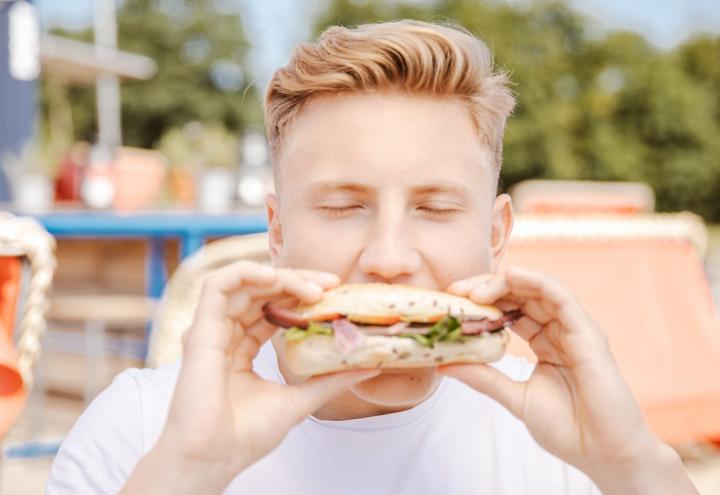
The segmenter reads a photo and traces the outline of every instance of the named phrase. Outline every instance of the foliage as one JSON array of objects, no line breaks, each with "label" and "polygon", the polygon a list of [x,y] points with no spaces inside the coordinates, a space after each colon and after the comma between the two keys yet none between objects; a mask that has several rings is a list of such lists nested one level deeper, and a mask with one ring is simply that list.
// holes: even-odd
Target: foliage
[{"label": "foliage", "polygon": [[520,103],[506,131],[503,185],[508,187],[524,179],[544,178],[646,181],[655,189],[659,210],[690,209],[714,221],[720,220],[720,63],[720,38],[703,37],[689,41],[671,52],[658,51],[637,34],[618,31],[600,37],[587,20],[562,1],[538,1],[512,5],[504,2],[469,0],[402,1],[356,0],[333,0],[316,24],[317,34],[330,24],[350,25],[402,18],[458,23],[485,40],[494,52],[498,66],[511,74]]},{"label": "foliage", "polygon": [[237,166],[239,159],[239,142],[237,136],[229,132],[222,124],[203,124],[197,121],[193,121],[186,124],[181,128],[174,128],[167,132],[159,141],[158,148],[168,159],[171,165],[193,170],[197,170],[207,166],[231,169]]},{"label": "foliage", "polygon": [[[219,122],[232,131],[240,131],[250,124],[262,121],[261,107],[257,93],[246,74],[245,58],[249,46],[243,32],[239,16],[217,11],[214,0],[124,0],[117,11],[119,49],[148,56],[157,61],[158,73],[148,81],[122,81],[123,143],[134,146],[151,147],[171,128],[179,127],[190,121]],[[96,108],[94,87],[67,87],[67,97],[72,104],[74,135],[76,139],[94,140],[96,132]],[[88,41],[92,40],[92,32],[72,33],[55,31],[60,34]],[[44,105],[48,106],[47,83],[42,96]]]}]

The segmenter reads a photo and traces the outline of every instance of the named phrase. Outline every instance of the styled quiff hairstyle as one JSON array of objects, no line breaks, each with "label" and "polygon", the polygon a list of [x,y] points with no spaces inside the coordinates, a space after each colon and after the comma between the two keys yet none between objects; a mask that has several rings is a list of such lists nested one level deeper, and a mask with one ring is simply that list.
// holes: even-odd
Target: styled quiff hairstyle
[{"label": "styled quiff hairstyle", "polygon": [[362,25],[355,28],[331,27],[324,31],[317,42],[302,44],[296,48],[288,64],[275,72],[267,90],[265,104],[266,129],[273,159],[278,158],[293,124],[309,100],[318,95],[371,91],[384,91],[456,99],[465,103],[476,126],[480,142],[490,150],[496,177],[502,162],[502,141],[506,121],[515,106],[515,99],[509,87],[509,80],[505,72],[494,71],[491,53],[483,42],[462,28],[408,20]]}]

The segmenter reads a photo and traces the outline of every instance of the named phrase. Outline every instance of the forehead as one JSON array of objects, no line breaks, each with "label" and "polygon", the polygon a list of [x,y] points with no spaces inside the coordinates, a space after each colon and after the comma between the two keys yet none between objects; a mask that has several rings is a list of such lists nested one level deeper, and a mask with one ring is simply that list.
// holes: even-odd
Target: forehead
[{"label": "forehead", "polygon": [[444,184],[459,183],[467,187],[495,187],[489,152],[481,143],[469,111],[463,102],[457,99],[384,93],[351,93],[315,97],[309,101],[286,136],[285,147],[276,163],[276,180],[280,190],[322,180],[341,182],[351,180],[367,184],[410,186],[440,182]]}]

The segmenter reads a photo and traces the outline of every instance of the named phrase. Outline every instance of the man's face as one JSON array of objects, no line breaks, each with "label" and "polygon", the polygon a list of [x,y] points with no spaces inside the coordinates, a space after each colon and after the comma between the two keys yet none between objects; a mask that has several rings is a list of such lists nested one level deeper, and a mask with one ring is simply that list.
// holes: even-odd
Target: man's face
[{"label": "man's face", "polygon": [[[280,162],[277,196],[268,198],[271,246],[276,266],[313,269],[336,273],[345,283],[362,282],[401,283],[442,290],[455,280],[495,270],[511,226],[512,216],[507,196],[495,197],[495,182],[488,151],[480,144],[469,112],[463,104],[454,100],[386,93],[353,93],[313,98],[302,112],[287,139]],[[353,388],[352,392],[358,399],[389,408],[413,406],[426,398],[434,389],[439,379],[432,368],[408,370],[390,370]],[[282,345],[277,346],[282,365]]]}]

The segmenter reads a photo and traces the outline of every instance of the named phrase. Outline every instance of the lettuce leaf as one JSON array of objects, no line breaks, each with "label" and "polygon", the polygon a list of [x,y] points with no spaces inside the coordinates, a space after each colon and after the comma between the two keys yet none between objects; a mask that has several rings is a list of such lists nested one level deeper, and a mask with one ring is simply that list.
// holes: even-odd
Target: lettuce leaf
[{"label": "lettuce leaf", "polygon": [[290,341],[301,341],[313,335],[324,335],[331,336],[333,335],[333,331],[331,327],[315,322],[310,322],[307,329],[303,329],[299,327],[292,327],[286,330],[284,334],[283,334],[286,339]]},{"label": "lettuce leaf", "polygon": [[[432,348],[436,342],[463,342],[463,337],[460,322],[455,318],[448,315],[437,322],[431,327],[426,334],[406,333],[400,334],[397,336],[413,339],[422,346]],[[325,324],[314,322],[310,322],[307,329],[303,329],[298,327],[291,327],[285,331],[284,336],[288,341],[301,341],[313,335],[321,335],[332,336],[333,332],[332,328]]]},{"label": "lettuce leaf", "polygon": [[462,342],[463,340],[462,330],[460,325],[452,330],[451,329],[441,341],[448,342]]},{"label": "lettuce leaf", "polygon": [[397,335],[400,337],[404,337],[413,339],[420,344],[426,347],[433,347],[432,342],[427,336],[419,334],[407,333]]},{"label": "lettuce leaf", "polygon": [[406,333],[399,336],[403,337],[412,338],[423,346],[432,348],[436,342],[463,342],[462,330],[460,323],[456,318],[448,315],[434,324],[424,335]]}]

